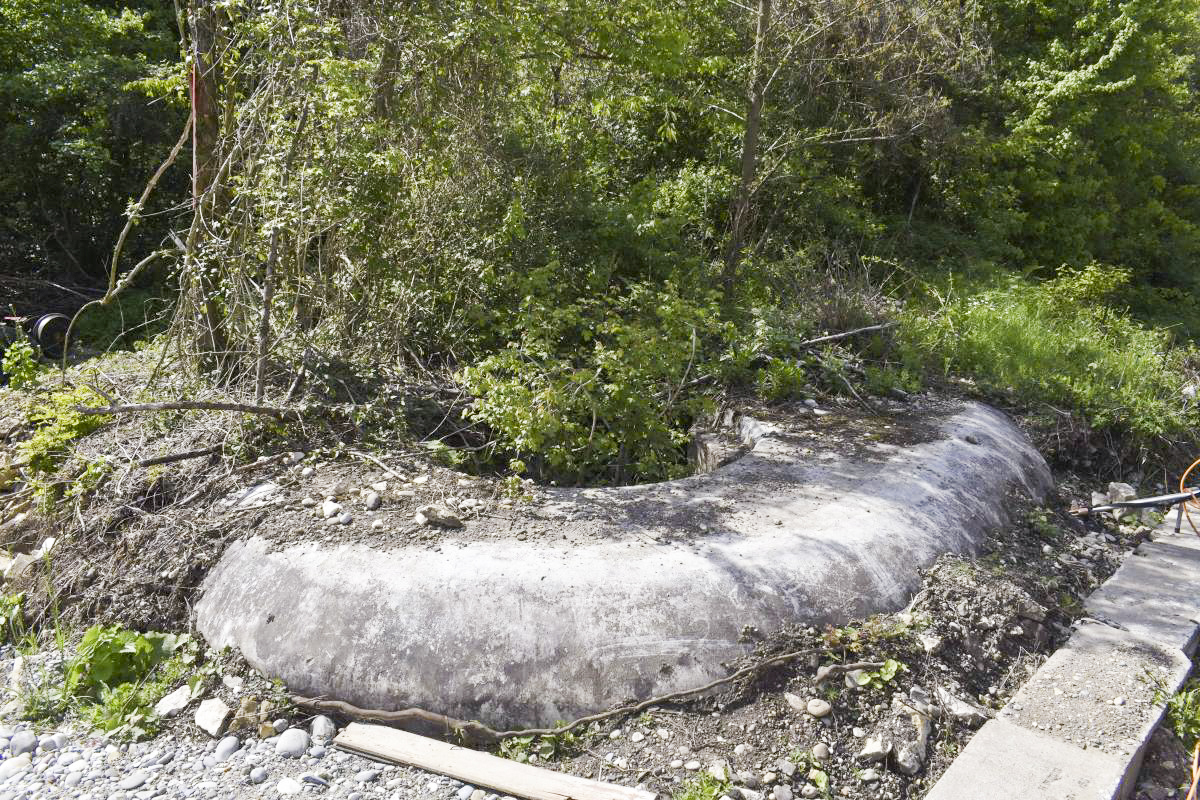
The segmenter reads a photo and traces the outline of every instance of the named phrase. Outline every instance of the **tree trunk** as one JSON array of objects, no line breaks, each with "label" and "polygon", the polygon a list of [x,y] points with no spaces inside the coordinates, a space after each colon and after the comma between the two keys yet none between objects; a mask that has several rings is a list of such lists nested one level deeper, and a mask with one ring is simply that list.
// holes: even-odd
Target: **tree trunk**
[{"label": "tree trunk", "polygon": [[[192,65],[190,83],[193,114],[193,212],[197,215],[213,212],[216,203],[205,201],[215,189],[213,185],[219,168],[218,145],[220,126],[220,110],[218,98],[217,39],[218,19],[213,0],[193,0],[191,11],[192,35]],[[202,296],[200,302],[202,311],[201,360],[206,367],[224,371],[228,349],[224,326],[224,315],[218,300],[219,278],[204,265],[198,265],[194,253],[187,253],[187,263],[196,273],[196,281]]]},{"label": "tree trunk", "polygon": [[772,0],[760,0],[757,16],[756,32],[751,62],[744,133],[742,146],[740,183],[730,210],[730,232],[725,254],[722,276],[722,287],[725,306],[729,308],[733,300],[733,292],[738,276],[746,232],[751,214],[751,202],[757,170],[757,154],[762,112],[766,86],[761,71],[761,61],[772,14]]}]

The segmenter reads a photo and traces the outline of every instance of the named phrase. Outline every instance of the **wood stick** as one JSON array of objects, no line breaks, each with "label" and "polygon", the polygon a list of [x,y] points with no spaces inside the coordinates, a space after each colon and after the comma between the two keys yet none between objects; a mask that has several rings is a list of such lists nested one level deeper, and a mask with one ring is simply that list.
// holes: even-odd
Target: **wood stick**
[{"label": "wood stick", "polygon": [[89,415],[100,414],[114,414],[148,412],[170,410],[205,410],[228,411],[269,415],[284,420],[298,420],[300,416],[299,412],[287,409],[238,403],[203,401],[169,401],[167,402],[130,404],[97,408],[74,406],[74,409],[80,413]]},{"label": "wood stick", "polygon": [[839,340],[845,338],[862,333],[877,331],[886,329],[896,325],[895,321],[889,321],[884,323],[863,327],[840,333],[820,337],[802,342],[797,346],[802,348],[831,341]]},{"label": "wood stick", "polygon": [[538,800],[654,800],[656,795],[645,790],[601,782],[506,759],[390,728],[355,723],[349,726],[336,737],[334,744],[340,748],[393,762],[415,766],[480,786],[486,786],[500,793]]},{"label": "wood stick", "polygon": [[141,460],[137,463],[139,467],[146,467],[164,464],[201,457],[218,453],[222,451],[224,445],[216,445],[211,447],[188,451]]}]

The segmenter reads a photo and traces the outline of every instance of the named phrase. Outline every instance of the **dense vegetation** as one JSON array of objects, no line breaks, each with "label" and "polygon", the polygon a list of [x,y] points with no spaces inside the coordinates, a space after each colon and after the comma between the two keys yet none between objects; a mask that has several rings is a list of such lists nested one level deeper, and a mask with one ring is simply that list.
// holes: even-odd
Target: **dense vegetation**
[{"label": "dense vegetation", "polygon": [[[123,275],[177,228],[160,255],[179,300],[173,346],[214,382],[251,383],[262,352],[266,383],[312,360],[444,370],[476,398],[467,415],[489,433],[484,455],[500,466],[561,481],[650,479],[675,474],[689,424],[723,386],[757,387],[770,399],[786,399],[860,379],[878,392],[958,372],[1031,405],[1061,408],[1141,449],[1187,439],[1197,419],[1184,394],[1193,378],[1200,246],[1200,18],[1186,0],[1049,0],[726,3],[662,2],[399,4],[384,0],[191,3],[173,41],[175,19],[106,2],[18,0],[0,8],[0,136],[22,166],[0,177],[0,254],[50,269],[104,263],[124,213],[182,128],[183,51],[198,64],[207,99],[196,116],[197,214],[144,217],[115,269]],[[853,341],[856,351],[798,349],[805,337],[896,319],[888,334]],[[173,167],[156,190],[158,209],[186,205],[186,166]]]}]

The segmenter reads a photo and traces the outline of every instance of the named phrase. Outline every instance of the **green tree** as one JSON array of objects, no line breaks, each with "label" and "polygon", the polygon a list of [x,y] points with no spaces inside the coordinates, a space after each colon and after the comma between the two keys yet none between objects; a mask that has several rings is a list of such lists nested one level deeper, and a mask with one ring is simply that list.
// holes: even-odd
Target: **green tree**
[{"label": "green tree", "polygon": [[[177,137],[187,115],[179,94],[179,52],[173,11],[159,3],[144,3],[139,9],[108,2],[77,0],[7,0],[0,4],[0,151],[6,155],[4,169],[0,171],[0,261],[19,271],[43,268],[64,269],[92,278],[107,274],[108,258],[128,207]],[[168,226],[165,217],[150,217],[132,238],[127,252],[134,256],[157,244]],[[164,191],[151,211],[160,211],[177,199],[185,176],[180,170],[164,178]]]}]

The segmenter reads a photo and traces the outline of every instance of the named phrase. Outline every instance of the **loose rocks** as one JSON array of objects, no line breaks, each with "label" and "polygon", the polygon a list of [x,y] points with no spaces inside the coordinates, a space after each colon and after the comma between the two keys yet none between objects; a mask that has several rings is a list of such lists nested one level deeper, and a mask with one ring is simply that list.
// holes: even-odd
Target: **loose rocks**
[{"label": "loose rocks", "polygon": [[211,736],[215,738],[222,734],[233,710],[218,698],[211,698],[201,703],[195,714],[195,724]]},{"label": "loose rocks", "polygon": [[281,734],[275,745],[276,754],[288,758],[299,758],[304,754],[309,745],[309,735],[303,730],[299,728],[290,728]]}]

